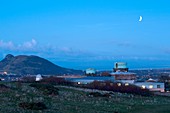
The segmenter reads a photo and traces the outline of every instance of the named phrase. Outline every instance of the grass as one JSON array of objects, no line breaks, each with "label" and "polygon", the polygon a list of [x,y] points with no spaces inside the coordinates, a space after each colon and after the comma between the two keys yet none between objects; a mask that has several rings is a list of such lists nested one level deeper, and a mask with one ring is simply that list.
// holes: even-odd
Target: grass
[{"label": "grass", "polygon": [[162,104],[164,105],[150,105],[138,106],[134,107],[137,108],[130,112],[133,113],[139,113],[137,112],[142,113],[170,113],[170,111],[169,104],[165,105],[167,104]]},{"label": "grass", "polygon": [[[59,94],[57,95],[44,95],[43,92],[36,88],[29,85],[32,83],[18,83],[6,83],[2,83],[10,88],[10,90],[5,90],[0,92],[0,112],[11,113],[28,113],[32,112],[37,113],[41,112],[46,113],[152,113],[170,113],[170,98],[168,97],[155,96],[149,97],[136,95],[128,94],[117,93],[113,93],[112,97],[94,97],[88,96],[88,92],[85,92],[65,87],[60,87],[56,86],[59,90],[58,89]],[[23,103],[21,102],[30,102],[28,103],[37,102],[42,102],[46,105],[47,109],[41,110],[34,110],[24,109],[20,107],[19,108],[19,103]]]}]

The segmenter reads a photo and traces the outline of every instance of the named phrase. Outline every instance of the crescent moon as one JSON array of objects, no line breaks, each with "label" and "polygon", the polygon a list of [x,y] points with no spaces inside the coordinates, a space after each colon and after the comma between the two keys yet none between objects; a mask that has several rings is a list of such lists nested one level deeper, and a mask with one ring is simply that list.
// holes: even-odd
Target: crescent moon
[{"label": "crescent moon", "polygon": [[143,21],[142,20],[142,16],[139,17],[139,22]]}]

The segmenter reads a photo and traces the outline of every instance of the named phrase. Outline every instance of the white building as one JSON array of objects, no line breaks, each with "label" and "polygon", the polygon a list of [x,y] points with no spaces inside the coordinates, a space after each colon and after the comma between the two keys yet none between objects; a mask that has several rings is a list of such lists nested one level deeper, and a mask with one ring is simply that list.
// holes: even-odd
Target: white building
[{"label": "white building", "polygon": [[146,88],[150,90],[151,91],[157,91],[164,92],[165,90],[165,88],[164,83],[158,82],[135,82],[134,85],[138,86],[144,89]]},{"label": "white building", "polygon": [[36,81],[39,81],[43,79],[41,75],[39,74],[37,75],[36,76]]}]

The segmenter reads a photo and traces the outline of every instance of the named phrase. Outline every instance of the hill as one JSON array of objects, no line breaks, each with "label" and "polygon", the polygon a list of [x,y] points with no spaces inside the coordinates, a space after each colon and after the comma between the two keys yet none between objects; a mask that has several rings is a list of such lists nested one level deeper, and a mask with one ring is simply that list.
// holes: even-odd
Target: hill
[{"label": "hill", "polygon": [[56,75],[71,74],[80,74],[83,72],[79,70],[75,70],[61,67],[57,65],[56,65],[49,61],[43,58],[36,56],[31,55],[31,56],[24,55],[14,56],[10,54],[9,54],[1,61],[0,62],[0,69],[1,71],[5,71],[9,73],[22,74],[43,74],[52,75]]},{"label": "hill", "polygon": [[[37,83],[33,83],[11,82],[7,82],[5,83],[1,83],[0,88],[0,103],[1,101],[0,108],[0,113],[170,113],[170,101],[169,97],[159,96],[156,95],[152,96],[142,96],[116,92],[109,92],[98,90],[82,88],[66,86],[56,85]],[[58,92],[59,93],[54,93],[54,92]]]}]

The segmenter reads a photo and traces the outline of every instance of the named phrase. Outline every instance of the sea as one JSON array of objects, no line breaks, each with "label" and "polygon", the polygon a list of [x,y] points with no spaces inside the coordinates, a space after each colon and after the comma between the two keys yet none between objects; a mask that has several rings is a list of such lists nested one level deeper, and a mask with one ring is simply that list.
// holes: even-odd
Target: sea
[{"label": "sea", "polygon": [[158,61],[152,60],[129,60],[113,61],[107,60],[105,61],[54,61],[54,63],[62,67],[71,68],[71,69],[86,70],[88,68],[93,68],[100,71],[108,70],[109,71],[113,70],[114,66],[114,63],[117,62],[125,62],[127,63],[127,67],[131,70],[138,70],[142,69],[140,70],[147,69],[163,69],[170,68],[170,61],[164,60],[156,60]]}]

